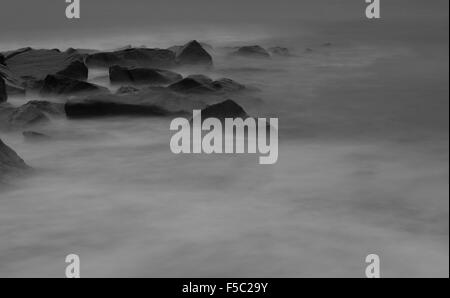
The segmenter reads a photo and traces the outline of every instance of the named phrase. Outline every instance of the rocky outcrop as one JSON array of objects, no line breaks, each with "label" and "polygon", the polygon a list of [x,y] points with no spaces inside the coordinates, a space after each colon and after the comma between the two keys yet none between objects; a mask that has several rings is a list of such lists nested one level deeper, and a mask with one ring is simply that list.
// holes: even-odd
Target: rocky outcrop
[{"label": "rocky outcrop", "polygon": [[178,82],[171,85],[168,87],[173,91],[184,93],[202,93],[225,92],[232,92],[244,90],[245,86],[238,83],[230,79],[225,79],[225,78],[214,81],[211,79],[203,75],[191,75]]},{"label": "rocky outcrop", "polygon": [[0,75],[0,103],[8,101],[7,100],[7,96],[5,80]]},{"label": "rocky outcrop", "polygon": [[174,72],[169,71],[165,70],[156,69],[140,68],[127,68],[119,66],[110,67],[109,72],[110,82],[113,84],[120,84],[124,83],[128,84],[132,84],[165,85],[170,84],[177,81],[181,80],[182,76]]},{"label": "rocky outcrop", "polygon": [[67,67],[60,71],[55,74],[58,75],[62,76],[79,80],[87,80],[88,78],[88,69],[84,63],[85,62],[79,61],[78,60],[70,63]]},{"label": "rocky outcrop", "polygon": [[246,46],[238,48],[233,54],[235,56],[247,57],[254,58],[270,58],[270,54],[263,48],[260,46],[256,45],[254,46]]},{"label": "rocky outcrop", "polygon": [[7,65],[5,63],[5,59],[4,55],[0,53],[0,65]]},{"label": "rocky outcrop", "polygon": [[97,85],[82,81],[65,77],[58,75],[48,75],[45,79],[42,87],[40,91],[41,95],[70,95],[88,93],[100,93],[109,92],[108,89]]},{"label": "rocky outcrop", "polygon": [[201,115],[202,119],[212,118],[210,117],[217,118],[223,120],[226,118],[240,118],[245,119],[250,117],[245,111],[242,107],[232,100],[228,100],[224,101],[217,104],[211,105],[205,108],[201,111]]},{"label": "rocky outcrop", "polygon": [[160,68],[170,68],[176,66],[175,57],[175,53],[169,50],[165,49],[133,48],[110,52],[104,52],[94,53],[87,56],[86,62],[89,67],[104,67],[108,68],[115,65],[126,67],[137,67]]},{"label": "rocky outcrop", "polygon": [[284,47],[272,47],[267,50],[273,55],[278,56],[280,56],[287,57],[291,55],[289,49]]},{"label": "rocky outcrop", "polygon": [[16,152],[9,147],[0,139],[0,184],[5,179],[7,175],[13,174],[19,172],[29,169],[29,168],[22,159],[18,156]]},{"label": "rocky outcrop", "polygon": [[82,63],[83,56],[77,53],[70,54],[65,52],[61,52],[55,49],[51,50],[39,50],[27,48],[28,49],[21,50],[11,53],[6,57],[6,61],[8,68],[14,76],[19,78],[27,83],[30,82],[27,86],[32,87],[34,82],[43,80],[48,75],[54,75],[60,73],[75,79],[86,79],[87,77],[86,68],[82,66],[83,62]]},{"label": "rocky outcrop", "polygon": [[213,65],[213,60],[211,56],[203,47],[200,43],[195,40],[188,43],[182,47],[176,50],[176,60],[177,64],[181,65],[204,66],[208,67]]}]

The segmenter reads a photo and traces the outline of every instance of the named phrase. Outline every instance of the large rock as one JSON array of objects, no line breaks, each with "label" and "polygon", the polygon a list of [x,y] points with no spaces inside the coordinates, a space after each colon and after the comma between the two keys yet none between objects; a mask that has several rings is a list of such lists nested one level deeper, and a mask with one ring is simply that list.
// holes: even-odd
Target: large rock
[{"label": "large rock", "polygon": [[57,49],[49,50],[39,50],[26,48],[28,49],[19,50],[6,56],[6,63],[10,71],[17,77],[27,82],[41,81],[48,75],[52,75],[60,73],[75,79],[86,79],[87,75],[86,68],[82,66],[83,62],[82,63],[83,56],[77,53],[73,53],[61,52]]},{"label": "large rock", "polygon": [[197,65],[206,66],[212,66],[213,62],[211,55],[204,49],[200,43],[195,40],[188,43],[182,47],[176,50],[176,62],[180,65],[190,65],[199,66]]},{"label": "large rock", "polygon": [[246,46],[238,48],[234,53],[233,51],[233,55],[238,56],[256,58],[270,58],[270,54],[263,48],[260,46],[257,45],[253,46]]},{"label": "large rock", "polygon": [[7,96],[5,80],[0,75],[0,103],[2,102],[6,102],[7,100]]},{"label": "large rock", "polygon": [[113,116],[167,116],[171,114],[170,112],[158,106],[143,103],[133,102],[129,102],[111,99],[105,100],[101,98],[91,98],[93,99],[71,100],[65,104],[65,110],[67,117],[72,118],[110,117]]},{"label": "large rock", "polygon": [[165,49],[132,48],[110,52],[104,52],[94,53],[87,56],[86,61],[87,65],[91,67],[104,67],[108,68],[115,65],[126,67],[137,67],[160,68],[170,68],[176,66],[175,57],[175,53],[169,50]]},{"label": "large rock", "polygon": [[45,79],[42,87],[40,93],[43,95],[70,95],[88,93],[100,93],[109,92],[108,89],[97,85],[82,81],[65,77],[58,75],[48,75]]},{"label": "large rock", "polygon": [[204,93],[227,92],[232,92],[244,90],[245,86],[238,83],[230,79],[223,78],[215,81],[203,75],[191,75],[178,82],[175,83],[169,86],[171,90],[182,93]]},{"label": "large rock", "polygon": [[8,175],[12,173],[19,172],[29,169],[29,168],[22,159],[18,156],[16,152],[9,147],[0,139],[0,182],[2,182],[4,178]]},{"label": "large rock", "polygon": [[160,85],[166,85],[181,80],[182,76],[174,72],[169,71],[165,70],[156,69],[140,68],[127,68],[119,66],[112,66],[109,70],[109,75],[111,83],[116,84],[120,84],[124,83],[129,84],[137,84]]},{"label": "large rock", "polygon": [[88,69],[84,63],[84,62],[76,60],[72,62],[66,67],[60,71],[55,74],[58,75],[79,80],[87,80],[88,78]]},{"label": "large rock", "polygon": [[240,118],[245,119],[250,117],[245,111],[242,107],[232,100],[227,100],[207,107],[201,111],[201,116],[203,120],[209,118],[217,118],[223,120],[226,118]]},{"label": "large rock", "polygon": [[0,65],[7,65],[5,63],[5,59],[4,55],[0,53]]}]

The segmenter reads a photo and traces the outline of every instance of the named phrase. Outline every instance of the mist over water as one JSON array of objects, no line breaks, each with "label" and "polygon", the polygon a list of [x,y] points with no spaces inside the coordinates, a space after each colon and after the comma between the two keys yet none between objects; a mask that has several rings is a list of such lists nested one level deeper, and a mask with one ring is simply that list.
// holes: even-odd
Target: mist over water
[{"label": "mist over water", "polygon": [[[215,47],[251,44],[290,46],[293,56],[268,60],[228,59],[218,51],[213,54],[215,67],[205,74],[213,78],[226,77],[259,89],[260,104],[240,98],[239,102],[250,115],[257,117],[278,117],[280,125],[279,156],[277,164],[270,166],[258,165],[258,155],[173,155],[170,150],[170,120],[162,118],[114,118],[83,120],[54,119],[40,131],[52,136],[48,142],[28,143],[17,133],[2,133],[2,139],[36,170],[36,174],[16,182],[17,187],[0,192],[0,277],[63,277],[65,256],[73,252],[81,256],[81,277],[364,277],[365,256],[372,253],[380,254],[382,277],[448,276],[449,233],[448,50],[448,35],[439,34],[426,43],[413,37],[410,42],[395,37],[401,34],[401,28],[389,25],[383,42],[370,41],[363,29],[350,33],[342,23],[340,33],[320,27],[303,27],[295,33],[281,34],[280,26],[272,30],[218,30],[216,34],[197,36],[188,28],[161,35],[146,34],[146,39],[129,36],[100,39],[94,38],[97,48],[109,49],[129,44],[164,47],[197,38]],[[91,70],[90,81],[109,86],[104,72]],[[12,104],[22,104],[24,100],[12,98]],[[184,69],[182,75],[192,74],[193,70]],[[64,49],[73,43],[57,45]],[[332,41],[332,47],[321,46]]]}]

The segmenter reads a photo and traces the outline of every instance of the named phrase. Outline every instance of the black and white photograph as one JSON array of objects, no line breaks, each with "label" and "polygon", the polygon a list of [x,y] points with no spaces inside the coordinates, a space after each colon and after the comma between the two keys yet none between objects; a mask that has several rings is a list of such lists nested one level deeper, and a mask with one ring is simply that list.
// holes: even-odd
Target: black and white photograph
[{"label": "black and white photograph", "polygon": [[[445,0],[111,0],[0,0],[0,278],[122,278],[179,279],[174,294],[233,295],[267,294],[276,292],[273,279],[330,278],[449,278],[449,2]],[[205,284],[195,280],[206,278],[218,281]]]}]

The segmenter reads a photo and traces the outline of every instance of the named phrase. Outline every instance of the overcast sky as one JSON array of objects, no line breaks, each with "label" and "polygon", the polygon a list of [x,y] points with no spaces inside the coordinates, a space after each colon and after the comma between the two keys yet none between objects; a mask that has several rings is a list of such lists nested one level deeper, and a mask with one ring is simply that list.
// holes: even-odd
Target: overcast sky
[{"label": "overcast sky", "polygon": [[[69,20],[65,18],[65,0],[1,0],[0,15],[0,45],[13,41],[25,44],[28,40],[37,39],[45,39],[69,35],[80,36],[100,36],[104,33],[132,30],[142,33],[158,30],[165,27],[182,28],[195,25],[200,26],[231,26],[235,27],[258,26],[281,26],[290,22],[311,22],[326,25],[338,22],[347,22],[357,20],[366,21],[364,18],[365,0],[347,0],[343,1],[329,0],[144,0],[81,0],[81,20]],[[390,21],[413,20],[417,20],[427,26],[427,20],[435,22],[441,20],[442,25],[448,27],[448,0],[381,0],[383,20]]]}]

